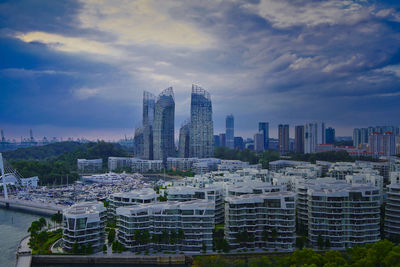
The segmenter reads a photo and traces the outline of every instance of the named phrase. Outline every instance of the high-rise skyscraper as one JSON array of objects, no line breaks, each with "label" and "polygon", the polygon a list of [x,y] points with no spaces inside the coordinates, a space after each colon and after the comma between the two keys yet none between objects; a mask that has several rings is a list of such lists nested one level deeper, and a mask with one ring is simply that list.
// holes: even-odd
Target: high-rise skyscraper
[{"label": "high-rise skyscraper", "polygon": [[153,127],[155,111],[155,96],[149,92],[145,91],[143,93],[143,118],[142,122],[143,126],[143,153],[142,158],[147,159],[153,159]]},{"label": "high-rise skyscraper", "polygon": [[200,87],[196,85],[192,85],[191,104],[190,132],[190,157],[204,158],[213,157],[213,131],[212,108],[212,104],[210,95],[207,91]]},{"label": "high-rise skyscraper", "polygon": [[264,136],[262,132],[261,132],[254,134],[254,150],[258,152],[263,151],[264,149]]},{"label": "high-rise skyscraper", "polygon": [[304,153],[315,153],[316,151],[316,145],[321,144],[325,144],[325,123],[321,122],[323,123],[309,123],[305,125],[305,138]]},{"label": "high-rise skyscraper", "polygon": [[289,150],[289,125],[285,124],[285,125],[280,124],[278,127],[279,143],[279,152],[283,154],[287,153]]},{"label": "high-rise skyscraper", "polygon": [[264,150],[270,149],[269,148],[269,123],[267,122],[259,122],[259,129],[257,130],[263,134],[264,142]]},{"label": "high-rise skyscraper", "polygon": [[138,158],[143,158],[144,152],[144,139],[143,128],[141,127],[135,129],[134,138],[134,156]]},{"label": "high-rise skyscraper", "polygon": [[242,137],[238,136],[239,137],[234,137],[234,148],[236,149],[243,150],[244,148],[244,141]]},{"label": "high-rise skyscraper", "polygon": [[294,149],[296,153],[304,153],[304,126],[302,125],[298,126],[295,126],[295,142]]},{"label": "high-rise skyscraper", "polygon": [[387,132],[383,133],[376,132],[369,135],[369,143],[368,141],[369,148],[369,152],[374,154],[375,155],[391,156],[396,154],[396,138],[395,134],[391,132]]},{"label": "high-rise skyscraper", "polygon": [[171,86],[160,93],[155,103],[155,112],[153,130],[153,158],[157,160],[163,160],[164,164],[166,164],[167,157],[175,157],[174,130],[174,125],[175,107],[174,94]]},{"label": "high-rise skyscraper", "polygon": [[335,129],[331,127],[330,127],[325,130],[325,143],[328,144],[333,144],[335,141]]},{"label": "high-rise skyscraper", "polygon": [[180,129],[179,136],[179,143],[178,154],[180,158],[189,158],[190,154],[190,124],[189,120],[188,120],[184,122]]},{"label": "high-rise skyscraper", "polygon": [[226,146],[231,149],[235,148],[234,147],[234,116],[231,114],[226,117]]},{"label": "high-rise skyscraper", "polygon": [[215,147],[219,147],[220,145],[219,135],[214,135],[214,145]]}]

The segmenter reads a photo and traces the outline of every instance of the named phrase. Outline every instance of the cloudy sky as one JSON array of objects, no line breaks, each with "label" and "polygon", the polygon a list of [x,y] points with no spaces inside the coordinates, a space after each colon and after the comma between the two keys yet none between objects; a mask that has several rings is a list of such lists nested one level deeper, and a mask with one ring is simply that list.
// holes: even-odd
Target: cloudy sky
[{"label": "cloudy sky", "polygon": [[216,134],[224,130],[224,119],[227,114],[234,113],[237,135],[252,136],[257,130],[257,121],[270,121],[271,136],[275,136],[278,123],[301,124],[310,121],[324,121],[337,129],[337,135],[351,135],[352,127],[387,124],[400,125],[400,1],[377,1],[247,0],[230,1],[203,0],[183,1],[151,0],[73,1],[12,0],[0,2],[0,125],[8,138],[28,135],[30,127],[36,136],[64,136],[115,139],[133,135],[134,128],[140,126],[143,89],[157,94],[169,86],[174,87],[176,103],[176,130],[189,115],[191,83],[199,84],[212,94],[215,130]]}]

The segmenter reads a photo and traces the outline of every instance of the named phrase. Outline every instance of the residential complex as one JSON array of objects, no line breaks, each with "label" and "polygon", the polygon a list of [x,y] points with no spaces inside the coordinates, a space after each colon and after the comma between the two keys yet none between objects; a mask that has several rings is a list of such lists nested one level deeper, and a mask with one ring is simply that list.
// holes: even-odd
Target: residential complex
[{"label": "residential complex", "polygon": [[[215,207],[214,202],[206,200],[194,200],[185,202],[170,201],[117,208],[117,225],[119,228],[118,240],[128,249],[132,251],[165,250],[171,251],[176,250],[191,252],[199,252],[205,246],[207,250],[212,250],[212,234],[214,227],[214,217]],[[142,238],[136,238],[140,234]]]},{"label": "residential complex", "polygon": [[192,85],[191,103],[190,120],[190,157],[204,158],[213,157],[213,131],[212,108],[211,97],[209,93],[204,89],[196,85]]},{"label": "residential complex", "polygon": [[102,163],[103,165],[103,160],[101,159],[77,159],[77,167],[79,172],[82,173],[92,173],[101,172],[103,168]]},{"label": "residential complex", "polygon": [[105,241],[105,232],[106,210],[102,202],[81,202],[70,207],[63,212],[63,249],[68,252],[71,252],[75,243],[79,246],[91,246],[94,251],[100,251],[102,248]]},{"label": "residential complex", "polygon": [[109,204],[109,215],[112,217],[116,216],[116,209],[119,207],[125,206],[129,206],[143,204],[153,203],[157,201],[157,196],[156,192],[152,189],[148,188],[139,190],[136,191],[116,193],[112,194],[109,198],[110,203]]}]

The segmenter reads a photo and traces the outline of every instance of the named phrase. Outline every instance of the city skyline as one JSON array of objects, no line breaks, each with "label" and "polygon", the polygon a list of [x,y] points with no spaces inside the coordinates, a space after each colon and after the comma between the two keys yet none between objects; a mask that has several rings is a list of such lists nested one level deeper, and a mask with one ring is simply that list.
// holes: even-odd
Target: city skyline
[{"label": "city skyline", "polygon": [[259,122],[269,122],[271,137],[277,136],[277,125],[283,123],[292,126],[314,121],[322,121],[335,128],[337,136],[352,136],[352,129],[373,125],[400,125],[400,119],[396,114],[400,96],[398,85],[400,80],[398,48],[400,43],[399,3],[391,1],[320,1],[315,3],[307,1],[262,1],[185,2],[178,5],[172,1],[147,1],[102,3],[93,1],[3,1],[0,5],[0,29],[1,47],[0,82],[2,89],[0,126],[8,137],[19,139],[21,135],[26,136],[30,128],[39,136],[86,137],[92,139],[119,139],[126,135],[132,136],[135,128],[141,125],[141,98],[143,90],[156,90],[173,86],[175,91],[176,107],[175,139],[190,107],[190,96],[187,91],[192,83],[199,84],[213,94],[214,133],[223,132],[225,116],[232,113],[235,117],[235,132],[237,136],[252,137]]}]

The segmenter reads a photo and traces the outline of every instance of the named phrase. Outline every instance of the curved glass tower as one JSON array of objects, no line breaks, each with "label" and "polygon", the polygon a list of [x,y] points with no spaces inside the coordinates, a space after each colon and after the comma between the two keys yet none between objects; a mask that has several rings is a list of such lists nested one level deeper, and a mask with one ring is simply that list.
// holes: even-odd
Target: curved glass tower
[{"label": "curved glass tower", "polygon": [[161,92],[157,99],[155,103],[155,111],[153,127],[153,158],[156,160],[163,160],[165,164],[168,157],[175,157],[174,130],[174,124],[175,106],[174,95],[172,87],[169,87]]},{"label": "curved glass tower", "polygon": [[179,138],[179,145],[178,154],[180,158],[189,158],[190,154],[190,145],[189,147],[190,141],[190,121],[188,120],[184,122],[180,129]]},{"label": "curved glass tower", "polygon": [[212,106],[210,94],[202,88],[196,85],[192,85],[191,104],[190,132],[190,157],[204,158],[213,157],[213,129],[212,110]]}]

